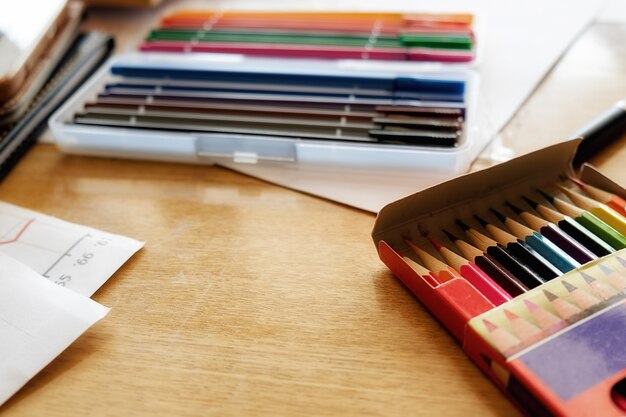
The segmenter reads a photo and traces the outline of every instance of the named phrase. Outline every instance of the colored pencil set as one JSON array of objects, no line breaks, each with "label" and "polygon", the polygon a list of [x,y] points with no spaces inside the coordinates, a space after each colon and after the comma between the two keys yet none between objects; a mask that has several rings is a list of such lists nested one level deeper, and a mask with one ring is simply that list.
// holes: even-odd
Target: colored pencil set
[{"label": "colored pencil set", "polygon": [[112,81],[104,83],[94,99],[87,102],[73,115],[75,125],[165,131],[196,132],[240,137],[244,136],[282,138],[323,142],[358,143],[451,148],[458,145],[463,139],[466,114],[466,84],[464,79],[457,79],[386,72],[365,72],[340,70],[333,67],[320,68],[260,66],[252,67],[215,62],[207,66],[198,61],[189,62],[140,60],[111,65]]},{"label": "colored pencil set", "polygon": [[151,31],[140,47],[141,51],[227,53],[288,58],[340,59],[466,63],[474,60],[476,48],[472,14],[446,14],[363,12],[277,11],[241,11],[181,10],[164,17],[159,28]]},{"label": "colored pencil set", "polygon": [[379,214],[373,233],[381,259],[462,344],[465,351],[488,376],[530,416],[580,415],[622,416],[626,410],[626,263],[626,205],[623,189],[604,177],[600,181],[592,167],[586,165],[580,177],[575,177],[568,162],[578,141],[574,140],[550,147],[491,168],[454,179],[388,205]]}]

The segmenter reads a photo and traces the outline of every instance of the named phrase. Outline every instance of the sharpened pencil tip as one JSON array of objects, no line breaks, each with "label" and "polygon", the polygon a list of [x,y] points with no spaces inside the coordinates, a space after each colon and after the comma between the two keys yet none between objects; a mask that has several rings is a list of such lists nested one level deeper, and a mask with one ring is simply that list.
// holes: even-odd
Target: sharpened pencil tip
[{"label": "sharpened pencil tip", "polygon": [[555,197],[547,193],[540,189],[537,189],[537,192],[541,194],[545,199],[551,203],[553,203],[555,199]]},{"label": "sharpened pencil tip", "polygon": [[531,199],[525,196],[522,196],[522,200],[523,198],[525,202],[526,201],[527,204],[534,209],[537,208],[538,204],[538,203]]},{"label": "sharpened pencil tip", "polygon": [[469,226],[462,221],[458,219],[455,221],[458,226],[464,231],[468,231],[470,228]]},{"label": "sharpened pencil tip", "polygon": [[519,215],[520,214],[524,211],[520,209],[520,208],[507,201],[505,204],[510,208],[517,214]]},{"label": "sharpened pencil tip", "polygon": [[500,221],[504,223],[505,222],[507,218],[505,215],[498,211],[492,208],[490,208],[490,210]]},{"label": "sharpened pencil tip", "polygon": [[431,244],[433,246],[438,250],[440,250],[442,247],[443,246],[436,241],[430,237],[429,236],[425,236],[426,238]]},{"label": "sharpened pencil tip", "polygon": [[474,215],[474,217],[481,225],[482,226],[484,227],[489,223],[483,219],[479,216],[478,215]]},{"label": "sharpened pencil tip", "polygon": [[447,236],[450,241],[455,242],[458,240],[459,240],[456,236],[449,232],[445,229],[443,229],[444,234]]}]

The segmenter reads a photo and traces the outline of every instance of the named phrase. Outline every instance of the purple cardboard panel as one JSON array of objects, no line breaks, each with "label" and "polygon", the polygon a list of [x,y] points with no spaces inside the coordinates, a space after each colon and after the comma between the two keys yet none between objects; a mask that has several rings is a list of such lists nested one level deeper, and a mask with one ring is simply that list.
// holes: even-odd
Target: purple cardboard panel
[{"label": "purple cardboard panel", "polygon": [[622,303],[603,311],[588,320],[576,325],[554,338],[538,345],[520,356],[519,358],[531,371],[565,401],[570,399],[618,372],[626,369],[626,303]]}]

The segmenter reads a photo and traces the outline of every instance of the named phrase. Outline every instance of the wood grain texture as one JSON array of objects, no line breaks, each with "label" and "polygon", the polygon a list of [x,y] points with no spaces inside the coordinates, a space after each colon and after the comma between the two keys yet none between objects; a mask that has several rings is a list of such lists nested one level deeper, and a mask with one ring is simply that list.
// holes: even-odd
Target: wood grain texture
[{"label": "wood grain texture", "polygon": [[[370,236],[374,215],[279,187],[217,167],[195,166],[61,155],[52,145],[38,144],[0,185],[0,199],[75,222],[147,241],[146,246],[126,264],[92,297],[112,309],[111,313],[82,336],[0,409],[1,416],[337,416],[516,416],[520,413],[464,355],[459,345],[379,261]],[[624,27],[597,24],[584,33],[504,131],[504,144],[518,151],[534,149],[562,138],[612,103],[626,89],[624,45],[611,41],[624,35]],[[618,143],[595,161],[604,171],[626,184],[625,151]],[[113,11],[90,14],[89,27],[110,27]],[[590,63],[588,54],[600,54]]]}]

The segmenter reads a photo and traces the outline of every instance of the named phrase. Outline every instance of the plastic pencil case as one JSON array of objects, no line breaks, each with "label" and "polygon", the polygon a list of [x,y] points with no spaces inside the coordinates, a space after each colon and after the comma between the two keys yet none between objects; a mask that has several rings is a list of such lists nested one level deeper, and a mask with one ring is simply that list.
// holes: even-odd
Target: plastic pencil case
[{"label": "plastic pencil case", "polygon": [[[619,250],[576,268],[496,306],[464,278],[457,277],[439,284],[417,273],[404,258],[416,256],[405,242],[409,240],[428,247],[423,234],[437,234],[443,229],[455,231],[455,219],[472,219],[473,214],[483,215],[490,207],[500,207],[506,202],[559,181],[563,175],[575,176],[570,163],[579,140],[575,139],[528,154],[490,168],[461,176],[391,203],[379,212],[372,234],[380,258],[403,284],[415,295],[461,344],[466,353],[487,376],[515,403],[530,416],[590,416],[617,417],[626,414],[626,249]],[[584,165],[578,178],[588,184],[624,197],[624,189],[588,165]],[[558,310],[575,303],[573,288],[584,289],[596,295],[590,307],[576,313],[566,320],[556,320]],[[529,329],[527,337],[520,336]]]},{"label": "plastic pencil case", "polygon": [[[286,165],[301,164],[399,172],[463,172],[468,169],[479,132],[475,122],[477,105],[477,81],[475,75],[466,71],[446,72],[441,65],[426,65],[420,74],[404,72],[408,67],[399,66],[393,73],[374,64],[361,65],[322,61],[301,62],[247,58],[235,55],[200,54],[181,57],[170,54],[135,54],[122,55],[111,60],[96,74],[50,118],[49,125],[62,152],[78,154],[206,164],[225,162],[248,163],[268,163]],[[123,67],[129,72],[148,70],[157,72],[165,68],[169,71],[216,71],[226,78],[230,72],[245,69],[271,76],[277,74],[287,77],[324,74],[342,77],[416,79],[457,83],[463,85],[462,93],[453,101],[429,98],[424,100],[409,97],[392,102],[419,108],[455,108],[463,114],[462,129],[453,147],[388,143],[368,143],[337,140],[319,140],[302,136],[285,137],[266,133],[250,134],[198,131],[191,129],[138,128],[133,126],[85,125],[74,122],[75,115],[85,109],[85,104],[96,100],[108,84],[128,81],[128,77],[112,74],[112,69]],[[361,100],[357,97],[352,104],[360,104]],[[155,102],[150,97],[145,104]]]}]

